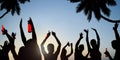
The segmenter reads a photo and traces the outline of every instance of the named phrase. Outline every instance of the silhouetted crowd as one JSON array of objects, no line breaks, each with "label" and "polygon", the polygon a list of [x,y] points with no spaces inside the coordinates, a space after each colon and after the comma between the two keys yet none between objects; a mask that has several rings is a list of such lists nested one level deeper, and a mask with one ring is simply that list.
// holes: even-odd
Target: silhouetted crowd
[{"label": "silhouetted crowd", "polygon": [[[29,32],[30,33],[32,33],[32,38],[27,40],[24,33],[22,26],[22,18],[19,25],[20,29],[21,37],[21,39],[24,45],[25,46],[21,46],[18,52],[18,54],[16,53],[15,48],[16,47],[15,44],[16,35],[13,31],[11,35],[8,33],[7,29],[5,29],[2,25],[2,34],[7,36],[5,37],[7,37],[9,41],[6,40],[4,43],[4,45],[0,45],[1,49],[0,50],[0,60],[9,60],[8,52],[9,54],[10,50],[13,56],[14,60],[42,60],[41,54],[43,54],[44,58],[44,60],[57,60],[59,53],[60,55],[61,60],[69,60],[69,58],[73,53],[73,44],[68,42],[65,46],[63,46],[62,50],[61,47],[61,43],[57,36],[56,37],[56,33],[52,31],[53,32],[48,32],[46,36],[40,46],[40,49],[37,43],[37,38],[35,30],[34,25],[31,18],[28,20],[28,24],[31,24],[28,26]],[[89,43],[89,31],[88,29],[84,29],[85,34],[86,32],[86,37],[87,49],[88,51],[86,55],[84,55],[82,54],[84,50],[84,44],[80,44],[80,43],[83,38],[83,33],[80,33],[79,36],[78,40],[75,45],[74,60],[102,60],[101,57],[101,53],[99,49],[100,47],[100,38],[98,33],[96,29],[95,28],[91,28],[96,34],[96,39],[91,39]],[[115,51],[115,54],[113,59],[108,51],[107,50],[103,53],[110,59],[108,60],[120,60],[120,38],[119,34],[117,30],[118,26],[118,22],[117,24],[116,22],[113,28],[115,35],[116,39],[111,42],[111,45]],[[56,46],[52,43],[49,43],[47,46],[48,53],[47,51],[46,51],[44,46],[47,40],[50,36],[51,34],[55,39],[57,43],[58,44],[57,49],[58,50],[54,51],[54,46]],[[71,49],[71,51],[68,55],[66,47],[70,47]],[[61,49],[61,54],[60,52]],[[41,52],[40,50],[41,48]],[[91,57],[88,57],[89,56]]]}]

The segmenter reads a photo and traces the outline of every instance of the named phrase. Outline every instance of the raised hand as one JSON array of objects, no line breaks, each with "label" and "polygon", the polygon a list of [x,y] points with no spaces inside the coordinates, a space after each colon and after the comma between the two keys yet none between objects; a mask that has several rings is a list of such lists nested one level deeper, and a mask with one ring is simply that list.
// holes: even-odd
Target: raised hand
[{"label": "raised hand", "polygon": [[88,29],[84,29],[84,32],[88,33],[90,31]]},{"label": "raised hand", "polygon": [[8,32],[5,28],[4,33],[5,34],[9,33]]},{"label": "raised hand", "polygon": [[70,46],[70,43],[68,41],[67,46]]},{"label": "raised hand", "polygon": [[12,32],[12,36],[15,40],[17,38],[15,37],[16,35],[16,33]]},{"label": "raised hand", "polygon": [[95,31],[97,30],[95,28],[90,28]]},{"label": "raised hand", "polygon": [[80,34],[80,39],[84,38],[83,37],[83,34],[81,32]]},{"label": "raised hand", "polygon": [[46,40],[50,35],[50,33],[49,30],[46,36]]},{"label": "raised hand", "polygon": [[56,36],[56,33],[52,31],[52,35],[55,36]]},{"label": "raised hand", "polygon": [[28,23],[32,24],[32,19],[29,17]]}]

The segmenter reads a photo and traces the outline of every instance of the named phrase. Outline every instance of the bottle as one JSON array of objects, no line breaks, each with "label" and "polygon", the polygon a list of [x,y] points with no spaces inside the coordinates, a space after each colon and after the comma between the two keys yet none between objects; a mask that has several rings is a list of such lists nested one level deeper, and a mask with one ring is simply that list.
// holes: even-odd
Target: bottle
[{"label": "bottle", "polygon": [[2,35],[6,34],[4,33],[5,29],[3,24],[2,26],[2,30],[1,28],[2,34]]},{"label": "bottle", "polygon": [[32,31],[32,26],[28,20],[28,32],[31,33]]},{"label": "bottle", "polygon": [[[108,51],[107,48],[105,48],[106,52]],[[105,57],[109,57],[106,55],[105,53]]]}]

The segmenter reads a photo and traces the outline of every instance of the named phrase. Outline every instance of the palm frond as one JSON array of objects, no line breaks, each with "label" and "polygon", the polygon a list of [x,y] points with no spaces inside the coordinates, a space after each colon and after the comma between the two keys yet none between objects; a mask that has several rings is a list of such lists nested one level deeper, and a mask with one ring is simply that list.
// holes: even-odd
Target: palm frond
[{"label": "palm frond", "polygon": [[73,3],[80,2],[82,0],[68,0]]},{"label": "palm frond", "polygon": [[115,0],[107,0],[107,4],[111,6],[116,6],[117,5]]},{"label": "palm frond", "polygon": [[[0,0],[0,5],[1,3],[0,8],[1,12],[4,8],[6,11],[1,17],[1,18],[5,16],[8,12],[11,12],[11,15],[14,15],[16,12],[19,16],[20,14],[20,8],[19,4],[21,3],[25,4],[24,3],[27,1],[30,2],[30,0]],[[19,2],[20,2],[20,3],[19,3]]]},{"label": "palm frond", "polygon": [[19,2],[23,4],[27,1],[30,2],[30,0],[19,0]]},{"label": "palm frond", "polygon": [[21,10],[18,4],[16,7],[16,12],[19,16],[20,14],[20,10]]},{"label": "palm frond", "polygon": [[81,10],[83,10],[85,6],[85,3],[84,2],[80,2],[82,3],[77,6],[77,12],[76,10],[77,14],[79,12],[81,12]]},{"label": "palm frond", "polygon": [[12,16],[13,16],[15,12],[15,8],[13,7],[11,11]]},{"label": "palm frond", "polygon": [[90,23],[92,16],[92,11],[91,9],[88,13],[88,17],[87,18]]},{"label": "palm frond", "polygon": [[84,14],[87,15],[89,11],[89,7],[87,5],[86,7],[88,8],[84,8]]},{"label": "palm frond", "polygon": [[107,16],[111,15],[110,14],[110,10],[106,5],[102,5],[101,8],[102,12]]},{"label": "palm frond", "polygon": [[96,6],[93,11],[94,11],[94,14],[97,20],[99,21],[101,17],[101,15],[99,7]]}]

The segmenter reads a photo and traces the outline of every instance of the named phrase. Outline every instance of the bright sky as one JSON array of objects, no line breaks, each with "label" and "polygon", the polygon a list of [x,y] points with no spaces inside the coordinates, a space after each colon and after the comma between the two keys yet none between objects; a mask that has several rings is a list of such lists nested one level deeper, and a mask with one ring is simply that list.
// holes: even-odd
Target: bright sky
[{"label": "bright sky", "polygon": [[[16,15],[12,16],[11,13],[7,14],[4,18],[0,19],[0,27],[3,24],[10,34],[13,32],[15,32],[17,34],[15,43],[16,47],[16,51],[18,52],[19,48],[24,45],[23,44],[21,40],[19,26],[20,20],[22,17],[23,21],[23,28],[27,39],[31,38],[31,34],[27,32],[27,22],[30,16],[32,18],[35,28],[37,34],[38,44],[39,45],[40,45],[46,35],[48,31],[55,31],[62,44],[63,47],[68,41],[73,43],[75,46],[75,44],[79,37],[79,33],[82,32],[83,32],[84,36],[83,40],[80,42],[85,45],[85,50],[83,54],[86,54],[87,49],[86,46],[85,34],[83,30],[85,29],[89,29],[89,35],[90,39],[96,38],[96,36],[93,30],[90,29],[92,28],[96,28],[100,36],[101,40],[100,50],[102,54],[102,58],[103,60],[107,60],[109,58],[105,58],[104,52],[106,47],[108,49],[112,55],[114,55],[114,51],[111,46],[111,41],[115,39],[114,33],[112,29],[114,25],[115,24],[111,23],[105,21],[101,19],[99,22],[93,17],[91,21],[92,22],[88,22],[86,17],[83,12],[77,14],[76,11],[76,7],[78,3],[70,3],[69,1],[65,0],[31,0],[31,2],[23,5],[21,5],[21,15],[19,16],[15,14]],[[120,10],[120,1],[118,0],[116,1],[118,5],[114,7],[110,7],[112,12],[110,18],[115,19],[120,19],[120,15],[119,17],[118,13]],[[4,37],[0,31],[0,45],[3,45],[3,42],[6,40],[8,40],[5,35]],[[51,42],[52,43],[56,43],[55,39],[51,36],[50,35],[49,41],[47,43]],[[9,54],[10,56],[10,60],[14,60],[13,59],[10,52]],[[6,11],[1,11],[0,14],[1,15]],[[73,54],[70,58],[70,60],[73,60]],[[120,32],[120,27],[119,25],[118,31]]]}]

